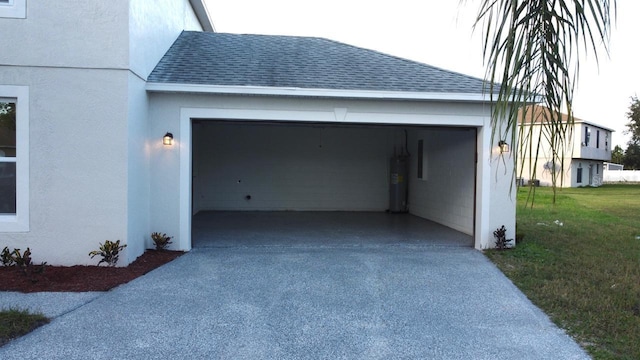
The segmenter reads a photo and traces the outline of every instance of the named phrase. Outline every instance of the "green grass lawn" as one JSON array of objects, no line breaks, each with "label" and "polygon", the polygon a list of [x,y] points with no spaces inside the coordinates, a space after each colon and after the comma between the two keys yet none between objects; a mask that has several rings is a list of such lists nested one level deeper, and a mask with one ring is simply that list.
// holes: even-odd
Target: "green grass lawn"
[{"label": "green grass lawn", "polygon": [[13,339],[28,333],[38,327],[49,322],[49,320],[41,314],[34,314],[24,310],[14,309],[0,310],[0,346],[1,346]]},{"label": "green grass lawn", "polygon": [[513,249],[505,251],[486,251],[487,255],[533,302],[547,313],[553,321],[568,332],[596,359],[640,359],[640,185],[606,185],[599,188],[576,188],[559,190],[556,205],[551,203],[552,193],[551,188],[537,188],[534,204],[525,205],[529,189],[520,189],[518,196],[517,219],[517,231],[524,235],[524,240]]}]

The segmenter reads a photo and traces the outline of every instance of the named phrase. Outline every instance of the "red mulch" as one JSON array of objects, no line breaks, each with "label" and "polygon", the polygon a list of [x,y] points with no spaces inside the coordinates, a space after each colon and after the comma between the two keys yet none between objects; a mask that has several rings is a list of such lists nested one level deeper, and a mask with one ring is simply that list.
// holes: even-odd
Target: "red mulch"
[{"label": "red mulch", "polygon": [[156,268],[173,260],[183,254],[184,252],[160,250],[162,251],[148,250],[127,267],[87,266],[51,266],[45,265],[41,274],[34,271],[40,267],[35,265],[29,274],[25,274],[22,270],[16,267],[0,267],[0,291],[15,291],[27,293],[34,292],[70,292],[105,291],[143,275]]}]

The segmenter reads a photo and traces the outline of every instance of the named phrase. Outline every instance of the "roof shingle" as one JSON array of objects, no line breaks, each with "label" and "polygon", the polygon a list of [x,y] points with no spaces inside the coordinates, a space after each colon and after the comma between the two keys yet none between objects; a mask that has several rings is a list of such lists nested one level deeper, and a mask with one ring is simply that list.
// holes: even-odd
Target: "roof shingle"
[{"label": "roof shingle", "polygon": [[148,81],[154,83],[214,85],[221,86],[248,86],[315,89],[352,90],[448,93],[485,93],[484,80],[413,61],[321,38],[265,35],[248,35],[185,31],[180,35],[149,76]]}]

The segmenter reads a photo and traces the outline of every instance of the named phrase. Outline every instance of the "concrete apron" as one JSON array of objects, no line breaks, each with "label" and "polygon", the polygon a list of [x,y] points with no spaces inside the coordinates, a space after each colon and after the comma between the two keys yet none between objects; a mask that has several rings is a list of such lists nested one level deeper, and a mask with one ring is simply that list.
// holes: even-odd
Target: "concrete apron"
[{"label": "concrete apron", "polygon": [[268,245],[249,242],[197,248],[171,263],[125,285],[99,296],[85,305],[64,314],[30,334],[0,348],[1,359],[154,359],[177,358],[252,359],[425,359],[585,359],[589,358],[578,345],[560,330],[479,252],[468,247],[406,242],[374,242],[355,244],[289,242],[283,239]]}]

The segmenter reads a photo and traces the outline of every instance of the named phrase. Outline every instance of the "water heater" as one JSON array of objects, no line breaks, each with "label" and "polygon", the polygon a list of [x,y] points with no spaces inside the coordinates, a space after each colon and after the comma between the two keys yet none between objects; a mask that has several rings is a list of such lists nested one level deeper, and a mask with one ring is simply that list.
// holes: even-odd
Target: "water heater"
[{"label": "water heater", "polygon": [[408,212],[408,175],[409,157],[405,155],[400,155],[398,156],[393,156],[390,160],[390,200],[389,211],[393,213],[404,213]]}]

